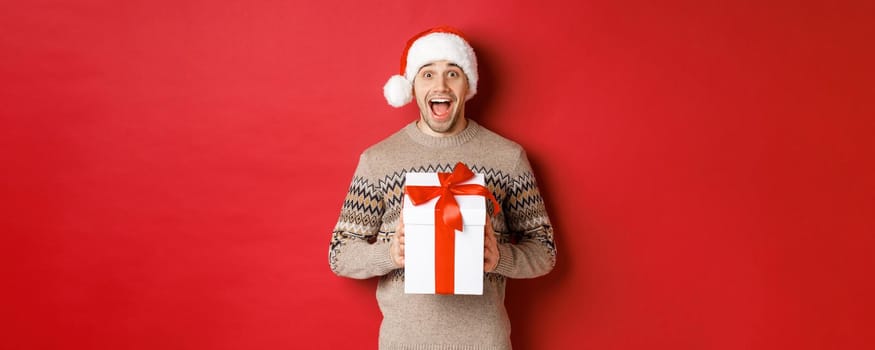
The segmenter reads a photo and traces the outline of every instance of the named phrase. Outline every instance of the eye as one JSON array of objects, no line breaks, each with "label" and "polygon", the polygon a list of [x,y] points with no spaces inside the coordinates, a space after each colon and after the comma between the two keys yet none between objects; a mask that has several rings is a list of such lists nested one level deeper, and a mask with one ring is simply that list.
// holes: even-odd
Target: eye
[{"label": "eye", "polygon": [[425,78],[432,78],[433,74],[430,72],[423,72],[422,77]]},{"label": "eye", "polygon": [[458,77],[459,75],[459,73],[455,71],[450,71],[448,74],[449,77],[454,78]]}]

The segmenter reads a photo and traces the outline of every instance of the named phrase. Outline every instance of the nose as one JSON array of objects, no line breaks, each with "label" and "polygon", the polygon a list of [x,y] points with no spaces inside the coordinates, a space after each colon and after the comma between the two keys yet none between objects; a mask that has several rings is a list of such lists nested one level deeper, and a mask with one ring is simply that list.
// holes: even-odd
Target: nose
[{"label": "nose", "polygon": [[444,91],[448,89],[447,78],[443,75],[438,75],[438,76],[435,83],[436,83],[438,89]]}]

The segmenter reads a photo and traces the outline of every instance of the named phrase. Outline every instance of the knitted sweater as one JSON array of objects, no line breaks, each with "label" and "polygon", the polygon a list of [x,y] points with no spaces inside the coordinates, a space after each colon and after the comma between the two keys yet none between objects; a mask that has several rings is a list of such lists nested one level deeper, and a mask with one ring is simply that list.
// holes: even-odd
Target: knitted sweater
[{"label": "knitted sweater", "polygon": [[[461,133],[448,137],[433,137],[421,132],[414,122],[364,152],[361,156],[330,242],[329,260],[331,269],[340,276],[362,279],[379,276],[377,299],[383,318],[380,330],[379,349],[510,349],[510,324],[504,305],[506,278],[533,278],[547,273],[554,267],[556,252],[550,222],[524,150],[518,145],[468,120],[468,125]],[[403,271],[394,264],[389,255],[389,246],[401,213],[404,181],[406,172],[450,172],[459,160],[485,177],[486,187],[490,189],[503,209],[491,219],[499,245],[500,258],[494,273],[485,273],[483,295],[436,295],[404,294]]]}]

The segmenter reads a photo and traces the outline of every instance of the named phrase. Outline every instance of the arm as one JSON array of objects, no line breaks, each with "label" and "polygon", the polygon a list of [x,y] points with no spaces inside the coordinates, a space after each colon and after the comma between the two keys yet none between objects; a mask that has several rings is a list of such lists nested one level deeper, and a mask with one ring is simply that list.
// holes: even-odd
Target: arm
[{"label": "arm", "polygon": [[333,231],[329,249],[329,264],[332,271],[339,276],[361,279],[384,275],[398,268],[390,257],[390,242],[377,239],[384,211],[383,195],[368,177],[366,159],[363,154],[344,201],[338,221]]},{"label": "arm", "polygon": [[512,278],[531,278],[540,276],[550,272],[555,265],[556,259],[556,250],[553,238],[553,230],[533,174],[525,154],[521,152],[518,167],[508,197],[503,204],[503,209],[507,228],[517,240],[516,244],[508,242],[498,243],[498,262],[494,272]]},{"label": "arm", "polygon": [[339,276],[360,279],[385,275],[398,268],[390,257],[389,250],[389,243],[380,242],[370,243],[364,238],[353,236],[345,232],[334,232],[330,246],[329,258],[332,271]]}]

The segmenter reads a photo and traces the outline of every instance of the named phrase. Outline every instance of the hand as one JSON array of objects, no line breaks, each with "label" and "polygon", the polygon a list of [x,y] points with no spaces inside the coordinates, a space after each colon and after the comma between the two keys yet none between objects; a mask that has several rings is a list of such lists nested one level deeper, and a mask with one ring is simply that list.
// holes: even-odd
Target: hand
[{"label": "hand", "polygon": [[492,272],[497,268],[500,256],[496,237],[492,226],[491,219],[487,217],[484,232],[484,272]]},{"label": "hand", "polygon": [[389,253],[391,258],[397,267],[401,268],[404,267],[404,230],[403,217],[399,217],[399,221],[394,235],[391,241],[389,249]]}]

